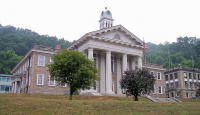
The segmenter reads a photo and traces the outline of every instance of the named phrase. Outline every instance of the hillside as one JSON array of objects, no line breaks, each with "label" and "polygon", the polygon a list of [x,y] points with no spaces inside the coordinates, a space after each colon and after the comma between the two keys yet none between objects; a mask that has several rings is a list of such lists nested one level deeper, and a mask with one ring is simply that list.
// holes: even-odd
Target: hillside
[{"label": "hillside", "polygon": [[177,42],[172,42],[174,43],[165,42],[167,43],[157,45],[149,42],[147,43],[148,47],[148,49],[146,49],[146,62],[149,63],[159,64],[163,65],[164,68],[174,67],[179,65],[193,67],[193,63],[194,65],[194,67],[199,68],[200,63],[200,59],[197,54],[200,52],[199,48],[200,44],[200,39],[199,39],[195,37],[179,37],[178,39],[177,37]]},{"label": "hillside", "polygon": [[7,74],[9,74],[11,70],[19,61],[28,51],[33,45],[41,45],[51,47],[55,47],[55,45],[60,44],[61,46],[61,48],[66,48],[72,44],[73,43],[66,40],[63,39],[65,38],[59,39],[56,37],[54,37],[46,35],[40,35],[37,33],[28,29],[18,28],[11,26],[1,26],[1,23],[0,25],[0,73]]}]

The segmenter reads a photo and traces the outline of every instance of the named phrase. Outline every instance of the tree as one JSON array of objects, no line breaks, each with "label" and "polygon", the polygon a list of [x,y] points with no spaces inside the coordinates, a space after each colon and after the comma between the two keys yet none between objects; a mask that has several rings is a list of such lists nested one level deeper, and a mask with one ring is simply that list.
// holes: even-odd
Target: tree
[{"label": "tree", "polygon": [[9,74],[11,70],[22,58],[22,56],[17,56],[17,54],[15,54],[15,52],[11,49],[6,50],[8,51],[0,51],[0,73]]},{"label": "tree", "polygon": [[154,82],[155,84],[155,79],[153,75],[151,74],[150,73],[147,69],[136,69],[138,70],[125,71],[125,74],[120,81],[121,88],[125,90],[125,92],[124,93],[128,96],[132,96],[133,94],[135,101],[138,101],[138,97],[141,93],[144,94],[148,94],[153,88]]},{"label": "tree", "polygon": [[87,57],[81,53],[77,51],[64,49],[62,52],[57,53],[53,55],[52,60],[53,58],[53,63],[46,65],[49,67],[49,71],[51,76],[52,81],[55,78],[56,81],[60,81],[62,83],[66,83],[70,88],[70,96],[69,100],[72,100],[72,96],[74,92],[75,91],[81,89],[90,89],[90,87],[95,85],[96,81],[96,76],[97,70],[93,61],[85,58]]}]

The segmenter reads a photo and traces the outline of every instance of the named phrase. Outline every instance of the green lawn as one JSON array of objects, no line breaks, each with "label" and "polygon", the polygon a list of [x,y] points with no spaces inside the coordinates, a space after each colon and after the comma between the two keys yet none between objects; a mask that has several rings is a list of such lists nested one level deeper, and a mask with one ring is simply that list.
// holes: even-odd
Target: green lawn
[{"label": "green lawn", "polygon": [[23,115],[32,114],[40,115],[43,114],[54,114],[58,115],[63,114],[108,114],[106,115],[114,114],[112,115],[121,114],[154,114],[152,115],[159,114],[157,115],[164,114],[200,114],[200,100],[190,99],[182,99],[180,100],[184,102],[178,103],[164,103],[152,102],[144,98],[139,98],[138,102],[133,101],[133,98],[129,97],[125,97],[93,96],[83,96],[77,95],[73,96],[73,100],[69,102],[69,96],[65,95],[46,95],[26,94],[0,94],[0,114],[25,114]]}]

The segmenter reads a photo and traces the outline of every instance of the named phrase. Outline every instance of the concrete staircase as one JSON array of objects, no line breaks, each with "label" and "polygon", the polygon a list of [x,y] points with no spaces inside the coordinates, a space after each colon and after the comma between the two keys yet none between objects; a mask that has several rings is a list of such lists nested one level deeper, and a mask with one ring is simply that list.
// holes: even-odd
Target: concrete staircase
[{"label": "concrete staircase", "polygon": [[148,95],[144,95],[141,97],[144,97],[154,102],[183,102],[175,98],[154,98]]}]

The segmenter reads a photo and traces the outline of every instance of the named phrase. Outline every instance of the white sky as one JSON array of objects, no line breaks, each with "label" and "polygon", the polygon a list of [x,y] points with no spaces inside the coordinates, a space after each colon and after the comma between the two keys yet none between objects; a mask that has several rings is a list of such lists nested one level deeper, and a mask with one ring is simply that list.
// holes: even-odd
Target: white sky
[{"label": "white sky", "polygon": [[122,25],[142,40],[144,36],[145,42],[149,41],[153,43],[163,43],[167,41],[171,42],[176,41],[176,38],[182,36],[196,37],[200,38],[200,0],[97,0],[31,0],[0,0],[0,22],[3,26],[10,25],[17,27],[30,29],[40,34],[43,34],[51,36],[57,36],[60,40],[60,38],[64,38],[69,41],[77,40],[86,33],[92,31],[99,29],[99,22],[101,11],[104,11],[105,7],[108,7],[112,14],[114,19],[114,25]]}]

